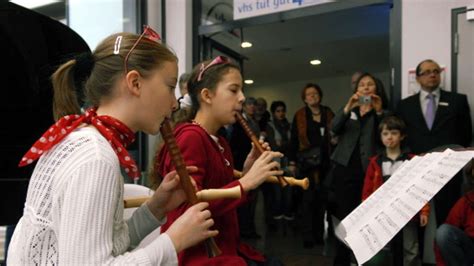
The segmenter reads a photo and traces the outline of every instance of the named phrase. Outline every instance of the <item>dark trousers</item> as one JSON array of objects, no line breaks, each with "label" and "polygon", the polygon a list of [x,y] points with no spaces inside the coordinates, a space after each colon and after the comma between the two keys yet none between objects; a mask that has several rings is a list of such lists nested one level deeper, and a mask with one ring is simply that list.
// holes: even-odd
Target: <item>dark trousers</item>
[{"label": "dark trousers", "polygon": [[272,214],[274,217],[283,215],[288,216],[293,216],[294,211],[293,208],[293,187],[289,186],[282,187],[280,184],[270,184],[272,189],[272,193],[273,197],[270,203],[272,207]]},{"label": "dark trousers", "polygon": [[[364,172],[360,160],[357,156],[353,156],[348,166],[345,166],[337,164],[334,167],[333,172],[332,189],[335,195],[335,201],[334,216],[341,221],[357,207],[361,202],[361,197],[363,184]],[[334,265],[350,265],[352,252],[346,245],[339,241],[336,241],[336,247]]]},{"label": "dark trousers", "polygon": [[273,224],[273,209],[272,205],[276,204],[275,203],[276,195],[275,196],[274,186],[279,186],[276,184],[274,184],[266,182],[262,184],[261,184],[259,188],[261,189],[263,195],[264,211],[264,216],[265,224],[268,225]]},{"label": "dark trousers", "polygon": [[249,201],[245,204],[244,204],[237,208],[237,210],[240,232],[241,236],[246,237],[251,237],[256,234],[255,217],[255,212],[257,201],[258,194],[258,190],[253,190],[248,193]]},{"label": "dark trousers", "polygon": [[324,200],[322,196],[323,191],[322,190],[321,176],[319,170],[313,170],[315,171],[310,171],[307,175],[310,181],[310,185],[308,190],[302,190],[302,219],[301,223],[303,236],[303,240],[306,242],[311,242],[322,243],[323,239],[324,231],[324,219],[325,207]]},{"label": "dark trousers", "polygon": [[466,233],[457,227],[447,224],[443,224],[436,230],[436,243],[440,250],[441,255],[448,266],[452,265],[456,265],[460,266],[467,265],[471,266],[474,265],[474,246],[473,239],[469,238]]}]

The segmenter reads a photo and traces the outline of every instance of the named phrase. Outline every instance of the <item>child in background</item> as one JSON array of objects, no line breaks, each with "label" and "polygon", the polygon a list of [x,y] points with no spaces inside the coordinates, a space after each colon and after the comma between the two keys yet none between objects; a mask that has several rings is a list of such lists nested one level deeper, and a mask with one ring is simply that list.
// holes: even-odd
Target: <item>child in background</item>
[{"label": "child in background", "polygon": [[[370,162],[366,172],[362,194],[362,202],[366,199],[382,185],[397,169],[405,160],[408,160],[414,156],[401,150],[401,142],[405,137],[405,123],[399,118],[395,116],[388,116],[381,121],[379,125],[380,136],[383,144],[385,147],[385,151],[377,155],[370,158]],[[421,209],[419,216],[419,223],[415,218],[408,222],[402,231],[403,237],[403,265],[417,265],[421,266],[421,261],[419,257],[418,238],[418,222],[421,227],[426,226],[428,221],[429,209],[429,203]]]},{"label": "child in background", "polygon": [[[278,151],[284,154],[288,154],[291,136],[291,126],[286,117],[286,104],[282,101],[274,101],[271,105],[271,111],[272,119],[267,124],[267,139],[273,151]],[[290,186],[283,187],[279,184],[268,184],[270,197],[272,208],[273,223],[270,224],[270,230],[276,231],[277,225],[281,219],[292,221],[294,218],[292,204],[293,188]],[[281,166],[288,174],[292,174],[286,167],[287,156],[281,159]]]}]

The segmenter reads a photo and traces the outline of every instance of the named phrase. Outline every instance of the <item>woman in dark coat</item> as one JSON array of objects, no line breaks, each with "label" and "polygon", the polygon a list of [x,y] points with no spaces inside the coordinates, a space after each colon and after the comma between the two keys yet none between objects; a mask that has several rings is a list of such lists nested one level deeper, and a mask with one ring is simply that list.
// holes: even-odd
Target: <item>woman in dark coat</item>
[{"label": "woman in dark coat", "polygon": [[[353,94],[343,108],[337,112],[332,124],[332,132],[338,136],[338,144],[331,157],[333,164],[332,180],[331,186],[335,196],[335,215],[340,221],[360,204],[364,175],[369,162],[369,157],[375,155],[378,144],[377,131],[379,121],[387,114],[382,107],[383,102],[382,97],[383,93],[380,86],[375,77],[368,73],[363,73],[356,82],[356,87]],[[350,250],[345,247],[341,242],[336,242],[336,254],[334,265],[350,265]]]},{"label": "woman in dark coat", "polygon": [[[322,181],[329,164],[330,144],[330,137],[329,130],[334,114],[330,108],[322,105],[321,104],[323,93],[319,85],[310,83],[305,86],[302,91],[301,97],[305,104],[305,106],[298,110],[295,114],[292,125],[291,138],[291,148],[288,155],[290,168],[298,168],[298,176],[302,177],[304,176],[308,177],[310,181],[310,185],[309,189],[298,194],[302,196],[301,213],[303,237],[303,244],[305,248],[310,248],[315,244],[323,244],[324,226],[324,216],[325,208],[322,199],[322,191],[321,187]],[[313,156],[313,161],[310,162],[309,156]]]}]

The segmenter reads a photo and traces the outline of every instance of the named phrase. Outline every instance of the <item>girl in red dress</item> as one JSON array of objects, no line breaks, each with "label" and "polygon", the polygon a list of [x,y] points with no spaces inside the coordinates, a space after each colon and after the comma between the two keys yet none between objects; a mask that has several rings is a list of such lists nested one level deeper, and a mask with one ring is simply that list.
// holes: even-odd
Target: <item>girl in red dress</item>
[{"label": "girl in red dress", "polygon": [[[192,120],[177,125],[174,131],[179,148],[187,165],[197,166],[198,171],[191,174],[196,183],[198,190],[214,188],[228,188],[239,186],[243,196],[239,199],[229,199],[215,200],[209,203],[209,208],[215,222],[213,229],[220,231],[215,239],[218,246],[223,253],[215,258],[208,258],[204,245],[197,245],[181,252],[178,256],[180,265],[230,265],[265,264],[265,259],[263,255],[244,244],[240,242],[236,208],[246,201],[247,192],[258,187],[268,176],[284,174],[279,170],[275,170],[280,165],[272,159],[283,156],[277,152],[266,151],[259,157],[255,148],[250,151],[243,168],[243,177],[237,180],[233,179],[233,160],[229,145],[224,137],[218,135],[218,131],[225,126],[236,122],[235,114],[241,111],[243,102],[245,98],[242,89],[242,78],[239,68],[224,57],[218,57],[212,61],[208,61],[196,66],[188,82],[188,88],[193,104],[191,112]],[[164,147],[158,155],[159,165],[157,171],[162,174],[174,169],[168,149]],[[189,204],[184,204],[172,212],[168,213],[168,222],[161,227],[163,231],[188,208]],[[265,142],[264,149],[269,146]]]}]

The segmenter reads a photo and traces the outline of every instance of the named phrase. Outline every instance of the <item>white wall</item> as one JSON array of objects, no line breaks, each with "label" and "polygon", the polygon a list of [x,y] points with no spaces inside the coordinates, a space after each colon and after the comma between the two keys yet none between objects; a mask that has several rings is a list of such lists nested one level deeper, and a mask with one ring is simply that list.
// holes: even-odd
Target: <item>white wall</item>
[{"label": "white wall", "polygon": [[69,27],[78,33],[88,44],[91,50],[94,50],[98,43],[111,34],[123,31],[124,27],[123,0],[118,0],[96,1],[94,0],[68,0],[68,15]]},{"label": "white wall", "polygon": [[[175,53],[179,59],[178,66],[178,77],[183,73],[191,71],[192,67],[192,1],[184,0],[161,0],[166,1],[165,6],[166,30],[166,43]],[[157,5],[159,1],[148,1],[148,19],[150,24],[160,26],[161,12],[161,7]],[[153,136],[149,135],[148,140],[148,162],[152,162],[154,154],[156,150],[156,146],[159,139],[159,135]],[[175,93],[178,98],[180,93],[177,85]]]},{"label": "white wall", "polygon": [[[191,71],[192,67],[192,1],[182,0],[166,0],[165,10],[166,22],[166,42],[176,54],[179,60],[178,66],[179,70],[179,75],[188,71]],[[176,95],[180,97],[178,88],[176,91]]]},{"label": "white wall", "polygon": [[[246,85],[245,92],[245,96],[262,97],[267,100],[269,109],[272,101],[277,100],[283,100],[287,106],[287,117],[291,120],[295,112],[304,105],[304,104],[300,97],[301,91],[305,85],[310,82],[319,84],[324,92],[322,104],[328,106],[335,112],[344,106],[352,93],[351,87],[351,75],[345,75],[312,80],[307,80],[297,81],[270,86],[262,86],[262,87]],[[380,73],[372,73],[377,77],[383,81],[388,94],[388,88],[389,72],[382,72]]]},{"label": "white wall", "polygon": [[[436,61],[441,65],[446,67],[445,74],[444,89],[451,91],[451,9],[468,6],[474,4],[474,0],[402,0],[402,98],[409,96],[408,89],[408,71],[416,67],[419,62],[425,59],[432,59]],[[425,243],[424,262],[431,263],[435,263],[434,258],[432,245],[434,237],[434,222],[430,221],[426,230],[425,237]],[[434,218],[434,215],[429,216]]]},{"label": "white wall", "polygon": [[446,66],[445,81],[445,90],[451,90],[451,9],[456,8],[463,7],[474,4],[474,0],[402,0],[402,98],[408,97],[408,73],[409,69],[415,68],[420,61],[430,58],[436,61],[441,65]]}]

